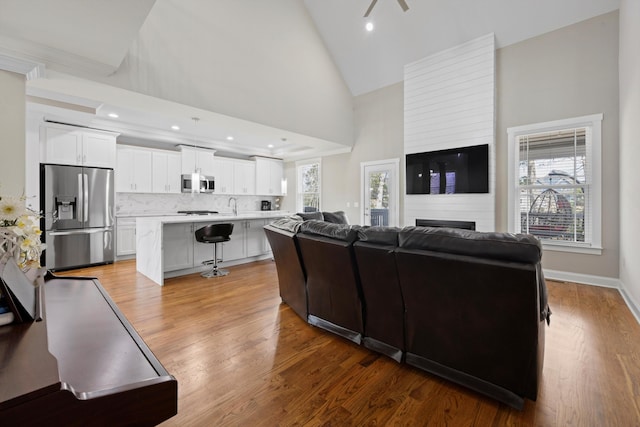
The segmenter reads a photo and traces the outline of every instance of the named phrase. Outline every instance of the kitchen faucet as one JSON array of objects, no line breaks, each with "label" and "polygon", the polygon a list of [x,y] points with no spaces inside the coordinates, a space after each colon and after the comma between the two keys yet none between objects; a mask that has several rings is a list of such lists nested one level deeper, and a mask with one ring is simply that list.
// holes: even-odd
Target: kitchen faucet
[{"label": "kitchen faucet", "polygon": [[231,206],[231,202],[233,201],[233,212],[234,216],[237,216],[238,213],[237,208],[237,199],[234,197],[230,197],[228,202],[228,206]]}]

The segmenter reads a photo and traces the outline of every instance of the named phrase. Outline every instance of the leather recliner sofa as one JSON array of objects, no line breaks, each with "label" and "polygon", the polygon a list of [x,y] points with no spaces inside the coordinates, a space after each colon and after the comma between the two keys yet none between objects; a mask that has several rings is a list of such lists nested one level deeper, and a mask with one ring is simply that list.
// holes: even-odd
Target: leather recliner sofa
[{"label": "leather recliner sofa", "polygon": [[307,312],[293,308],[299,315],[310,323],[359,343],[372,350],[470,388],[520,410],[525,398],[536,400],[544,353],[544,322],[549,320],[550,311],[540,262],[542,246],[534,236],[423,227],[362,227],[311,220],[302,223],[286,235],[289,245],[300,249],[282,257],[280,247],[272,242],[285,236],[284,231],[272,225],[264,227],[274,253],[283,301],[289,304],[293,282],[289,270],[303,271],[304,281],[298,275],[295,281],[296,301],[304,292],[307,302]]}]

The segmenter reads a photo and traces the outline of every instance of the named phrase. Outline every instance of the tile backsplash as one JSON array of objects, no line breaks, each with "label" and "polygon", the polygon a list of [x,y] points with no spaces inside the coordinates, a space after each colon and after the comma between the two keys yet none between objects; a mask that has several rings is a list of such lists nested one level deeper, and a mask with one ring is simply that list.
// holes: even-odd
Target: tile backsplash
[{"label": "tile backsplash", "polygon": [[238,212],[260,211],[262,199],[272,201],[272,209],[274,209],[278,198],[282,207],[282,198],[273,197],[257,196],[198,194],[185,193],[175,194],[120,193],[116,193],[116,216],[130,216],[155,214],[162,215],[175,213],[180,210],[208,210],[222,212],[230,212],[232,208],[229,203],[231,197],[236,197]]}]

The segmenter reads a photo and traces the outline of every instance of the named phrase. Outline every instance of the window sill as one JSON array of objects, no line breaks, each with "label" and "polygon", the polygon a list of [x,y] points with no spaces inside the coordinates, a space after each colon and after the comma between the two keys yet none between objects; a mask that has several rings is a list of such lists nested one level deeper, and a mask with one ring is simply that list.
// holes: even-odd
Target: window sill
[{"label": "window sill", "polygon": [[566,252],[583,254],[598,255],[602,255],[602,247],[588,246],[581,246],[566,244],[555,244],[542,241],[543,250],[562,252]]}]

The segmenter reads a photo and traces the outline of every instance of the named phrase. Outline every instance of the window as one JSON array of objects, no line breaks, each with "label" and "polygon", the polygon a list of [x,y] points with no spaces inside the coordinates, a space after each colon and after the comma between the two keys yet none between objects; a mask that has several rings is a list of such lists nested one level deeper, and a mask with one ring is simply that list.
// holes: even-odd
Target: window
[{"label": "window", "polygon": [[524,126],[508,129],[509,141],[509,230],[513,232],[529,233],[539,238],[546,249],[588,253],[601,253],[601,196],[600,192],[601,170],[601,128],[602,114]]},{"label": "window", "polygon": [[297,212],[313,212],[320,211],[321,177],[321,164],[320,159],[314,159],[303,162],[296,162],[297,176],[297,195],[296,206]]}]

